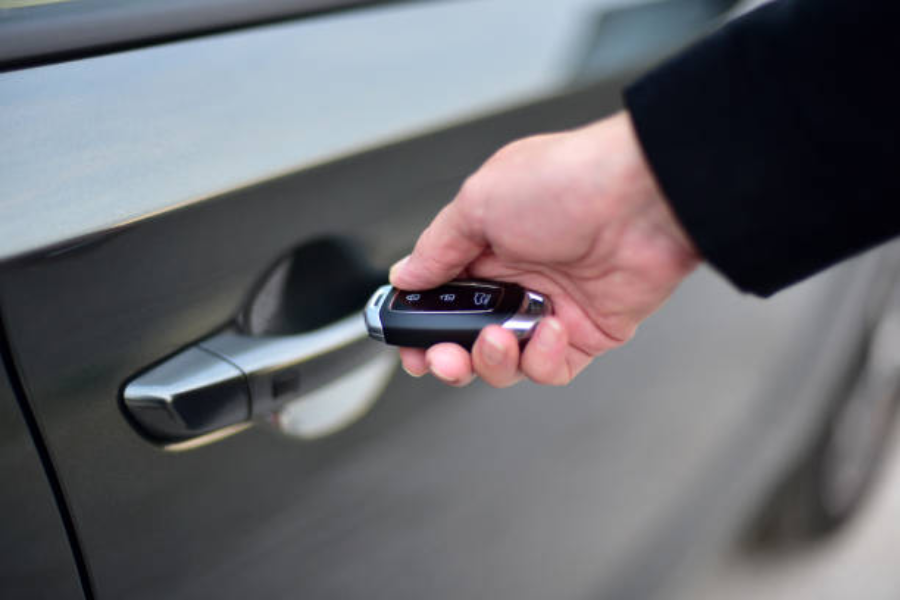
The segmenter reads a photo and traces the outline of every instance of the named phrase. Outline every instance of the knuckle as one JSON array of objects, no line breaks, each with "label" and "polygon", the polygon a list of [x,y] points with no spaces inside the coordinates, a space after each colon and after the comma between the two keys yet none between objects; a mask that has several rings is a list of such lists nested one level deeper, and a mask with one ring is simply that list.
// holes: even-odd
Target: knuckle
[{"label": "knuckle", "polygon": [[511,155],[514,155],[526,150],[544,136],[539,135],[532,135],[520,138],[508,143],[496,151],[490,160],[498,160],[503,159]]},{"label": "knuckle", "polygon": [[463,183],[456,197],[456,202],[464,213],[470,212],[475,207],[482,202],[486,194],[486,184],[483,182],[484,178],[478,171],[468,177]]},{"label": "knuckle", "polygon": [[462,221],[466,225],[465,229],[471,231],[481,231],[484,223],[484,216],[489,196],[489,184],[483,175],[478,172],[466,178],[454,201],[457,206],[455,207]]},{"label": "knuckle", "polygon": [[493,162],[502,160],[510,155],[517,153],[521,149],[524,144],[525,139],[519,139],[506,144],[498,149],[494,153],[490,158],[488,162]]},{"label": "knuckle", "polygon": [[461,186],[458,195],[458,199],[461,201],[469,201],[480,196],[483,187],[482,182],[483,177],[481,170],[479,170],[465,178]]}]

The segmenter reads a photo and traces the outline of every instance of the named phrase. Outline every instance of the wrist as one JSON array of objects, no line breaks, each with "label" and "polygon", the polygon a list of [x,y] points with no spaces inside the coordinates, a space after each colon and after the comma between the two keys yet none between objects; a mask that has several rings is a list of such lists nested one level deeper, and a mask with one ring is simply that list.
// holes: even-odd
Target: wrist
[{"label": "wrist", "polygon": [[656,180],[651,167],[645,156],[629,114],[624,110],[583,130],[591,142],[595,172],[599,173],[597,199],[600,203],[598,217],[605,240],[602,245],[610,252],[610,263],[621,272],[637,274],[641,279],[663,289],[672,288],[699,264],[701,257],[691,238],[680,222]]},{"label": "wrist", "polygon": [[686,263],[694,265],[703,259],[687,231],[681,223],[659,184],[642,147],[629,112],[621,111],[612,117],[613,125],[616,129],[623,155],[625,168],[623,175],[626,179],[626,186],[633,190],[636,207],[641,219],[668,239]]}]

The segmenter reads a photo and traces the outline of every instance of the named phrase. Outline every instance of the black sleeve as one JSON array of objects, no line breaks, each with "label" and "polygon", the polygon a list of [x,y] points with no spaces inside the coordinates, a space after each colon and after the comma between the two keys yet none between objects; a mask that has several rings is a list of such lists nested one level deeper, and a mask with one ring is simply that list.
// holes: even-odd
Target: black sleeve
[{"label": "black sleeve", "polygon": [[896,92],[900,71],[900,11],[896,0],[778,0],[739,18],[648,74],[626,90],[625,99],[647,158],[673,209],[705,258],[742,290],[767,296],[832,264],[900,233],[900,93]]}]

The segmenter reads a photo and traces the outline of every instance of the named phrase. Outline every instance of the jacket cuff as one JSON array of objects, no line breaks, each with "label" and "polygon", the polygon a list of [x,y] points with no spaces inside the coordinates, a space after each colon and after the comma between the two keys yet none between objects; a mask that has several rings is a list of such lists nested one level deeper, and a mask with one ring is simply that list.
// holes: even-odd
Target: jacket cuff
[{"label": "jacket cuff", "polygon": [[[700,42],[643,77],[625,91],[625,101],[647,159],[675,213],[705,259],[741,290],[766,296],[822,268],[808,238],[819,234],[806,214],[799,224],[797,207],[790,199],[807,199],[818,185],[813,148],[790,116],[791,111],[779,96],[778,83],[748,60],[748,54],[742,49],[739,21]],[[795,164],[790,157],[803,157]]]}]

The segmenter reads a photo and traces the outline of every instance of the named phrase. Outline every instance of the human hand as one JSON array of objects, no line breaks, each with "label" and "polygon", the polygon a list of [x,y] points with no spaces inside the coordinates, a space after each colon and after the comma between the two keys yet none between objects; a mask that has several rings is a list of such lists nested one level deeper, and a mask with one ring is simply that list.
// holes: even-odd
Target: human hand
[{"label": "human hand", "polygon": [[443,209],[421,235],[412,254],[392,267],[390,279],[395,287],[406,290],[430,289],[460,276],[513,282],[550,296],[556,315],[544,319],[522,352],[514,334],[495,325],[484,328],[470,353],[456,344],[440,343],[426,350],[402,347],[400,352],[405,370],[417,377],[429,372],[451,385],[465,385],[477,374],[494,387],[508,387],[525,376],[538,383],[564,386],[595,357],[630,340],[639,323],[663,303],[683,278],[699,263],[698,254],[671,212],[646,163],[627,113],[620,114],[576,130],[525,138],[503,147],[466,181],[456,198]]}]

